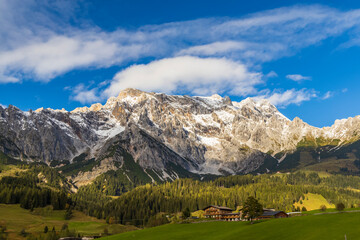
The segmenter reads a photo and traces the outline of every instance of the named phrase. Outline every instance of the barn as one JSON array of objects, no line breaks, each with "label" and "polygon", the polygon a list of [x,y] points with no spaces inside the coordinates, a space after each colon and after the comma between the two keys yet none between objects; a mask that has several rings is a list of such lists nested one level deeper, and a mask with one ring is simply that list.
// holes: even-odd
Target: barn
[{"label": "barn", "polygon": [[287,218],[288,216],[289,215],[282,211],[264,211],[262,215],[258,217],[258,219],[262,219],[279,218]]}]

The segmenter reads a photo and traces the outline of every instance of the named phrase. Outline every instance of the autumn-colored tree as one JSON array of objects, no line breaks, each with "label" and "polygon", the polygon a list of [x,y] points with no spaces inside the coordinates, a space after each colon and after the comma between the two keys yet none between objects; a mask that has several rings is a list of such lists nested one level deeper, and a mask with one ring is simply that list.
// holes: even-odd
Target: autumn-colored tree
[{"label": "autumn-colored tree", "polygon": [[115,223],[115,219],[112,217],[110,217],[109,220],[109,224],[114,224]]}]

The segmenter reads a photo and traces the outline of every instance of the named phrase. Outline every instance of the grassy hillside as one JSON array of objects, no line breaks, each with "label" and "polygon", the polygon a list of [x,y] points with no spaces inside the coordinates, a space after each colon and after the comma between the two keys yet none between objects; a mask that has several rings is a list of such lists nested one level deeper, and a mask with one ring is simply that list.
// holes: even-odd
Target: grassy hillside
[{"label": "grassy hillside", "polygon": [[251,225],[247,222],[212,222],[192,224],[170,224],[148,229],[125,233],[108,237],[101,239],[108,240],[116,240],[114,239],[130,240],[134,239],[139,240],[163,240],[171,239],[175,240],[188,239],[207,240],[212,239],[217,240],[224,239],[228,240],[235,239],[287,239],[298,240],[344,239],[345,233],[348,239],[360,239],[359,235],[360,231],[357,226],[360,219],[360,213],[340,213],[338,214],[312,215],[300,217],[294,217],[286,219],[275,219],[261,222]]},{"label": "grassy hillside", "polygon": [[9,239],[25,239],[18,234],[23,228],[27,232],[37,235],[43,232],[46,225],[51,230],[54,226],[57,231],[60,230],[64,223],[68,223],[69,229],[74,230],[83,235],[98,235],[104,232],[106,227],[111,234],[137,229],[134,226],[126,226],[118,224],[114,224],[112,225],[106,224],[105,220],[100,220],[86,215],[80,212],[76,211],[73,212],[73,216],[71,220],[64,220],[65,210],[61,210],[53,211],[50,207],[36,209],[32,212],[19,207],[19,205],[10,205],[0,204],[0,223],[6,225]]},{"label": "grassy hillside", "polygon": [[301,199],[293,205],[297,208],[298,207],[300,207],[301,210],[303,206],[304,207],[308,210],[312,210],[319,209],[322,204],[328,208],[335,208],[335,205],[328,202],[323,196],[319,194],[308,193],[304,195],[304,198],[301,197]]}]

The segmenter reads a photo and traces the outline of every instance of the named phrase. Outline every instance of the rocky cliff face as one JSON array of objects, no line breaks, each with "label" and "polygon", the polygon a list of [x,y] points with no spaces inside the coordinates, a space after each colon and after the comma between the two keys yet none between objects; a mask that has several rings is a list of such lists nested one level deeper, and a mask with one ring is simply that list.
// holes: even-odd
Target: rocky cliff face
[{"label": "rocky cliff face", "polygon": [[[155,93],[149,93],[127,88],[116,97],[109,98],[105,105],[95,104],[90,107],[78,108],[70,112],[63,110],[41,109],[34,111],[24,112],[13,106],[3,109],[0,105],[0,151],[10,156],[26,161],[41,161],[45,163],[71,161],[82,153],[86,153],[88,159],[100,159],[110,151],[112,145],[116,144],[127,151],[138,165],[144,169],[154,170],[163,177],[176,178],[175,166],[190,172],[200,174],[210,173],[215,174],[225,174],[246,173],[254,171],[263,165],[265,160],[271,158],[281,163],[277,153],[289,153],[295,150],[300,143],[313,142],[317,144],[334,144],[339,148],[346,143],[356,141],[360,133],[360,117],[338,120],[331,127],[319,128],[312,127],[298,118],[291,121],[284,116],[266,100],[257,100],[248,98],[240,102],[233,102],[228,98],[223,98],[218,95],[203,97],[178,96]],[[166,172],[169,167],[173,170]]]}]

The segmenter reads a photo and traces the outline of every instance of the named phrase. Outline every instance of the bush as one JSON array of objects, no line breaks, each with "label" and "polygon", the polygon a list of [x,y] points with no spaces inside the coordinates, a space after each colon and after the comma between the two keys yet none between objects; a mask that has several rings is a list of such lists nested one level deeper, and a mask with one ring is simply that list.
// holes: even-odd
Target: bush
[{"label": "bush", "polygon": [[27,233],[25,229],[24,228],[20,231],[19,235],[25,237],[27,236]]},{"label": "bush", "polygon": [[63,231],[68,229],[68,224],[66,223],[65,222],[62,226],[61,230]]},{"label": "bush", "polygon": [[7,233],[6,231],[7,229],[5,224],[1,224],[0,222],[0,240],[6,240],[7,238]]},{"label": "bush", "polygon": [[107,220],[108,225],[109,224],[113,224],[116,223],[115,219],[113,218],[115,217],[109,217]]},{"label": "bush", "polygon": [[109,234],[108,228],[104,228],[104,230],[102,236],[108,236]]},{"label": "bush", "polygon": [[47,233],[48,231],[48,226],[45,226],[44,229],[44,233]]},{"label": "bush", "polygon": [[190,208],[186,208],[182,213],[182,215],[183,219],[187,219],[188,218],[191,216],[191,213],[189,209]]},{"label": "bush", "polygon": [[343,211],[345,209],[345,205],[343,203],[340,203],[336,204],[336,209],[339,211]]},{"label": "bush", "polygon": [[321,211],[326,211],[327,209],[328,208],[324,205],[321,205],[320,208]]},{"label": "bush", "polygon": [[149,220],[147,224],[147,227],[153,227],[158,226],[169,223],[168,219],[167,218],[164,214],[159,215],[155,216],[149,218]]},{"label": "bush", "polygon": [[66,220],[70,220],[71,219],[73,215],[72,210],[71,208],[68,208],[65,213],[64,215],[64,219]]},{"label": "bush", "polygon": [[307,211],[306,207],[303,206],[301,210],[303,212]]}]

